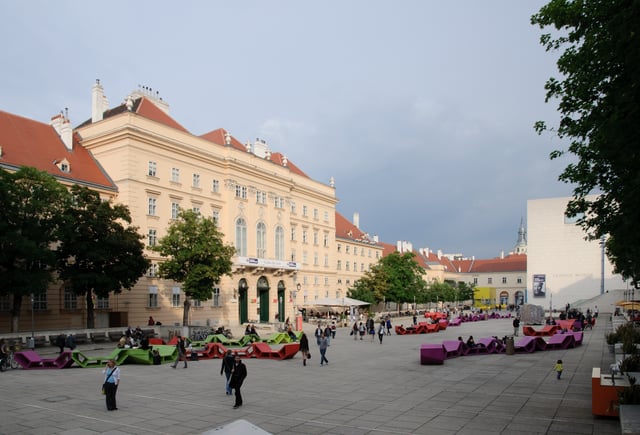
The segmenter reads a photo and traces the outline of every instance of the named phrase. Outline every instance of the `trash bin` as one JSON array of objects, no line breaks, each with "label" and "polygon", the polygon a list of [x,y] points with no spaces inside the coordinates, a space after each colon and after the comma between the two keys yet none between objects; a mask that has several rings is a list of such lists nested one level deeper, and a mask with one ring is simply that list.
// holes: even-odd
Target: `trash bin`
[{"label": "trash bin", "polygon": [[513,336],[510,336],[506,337],[506,348],[505,353],[508,355],[514,355],[515,353],[515,349],[514,338]]},{"label": "trash bin", "polygon": [[35,349],[35,340],[33,336],[27,338],[27,348],[32,349],[32,350]]}]

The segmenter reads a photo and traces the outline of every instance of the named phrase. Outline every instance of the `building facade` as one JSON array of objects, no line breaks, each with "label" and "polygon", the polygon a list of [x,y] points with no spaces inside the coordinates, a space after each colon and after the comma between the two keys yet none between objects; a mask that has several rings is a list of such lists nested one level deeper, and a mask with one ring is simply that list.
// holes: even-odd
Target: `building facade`
[{"label": "building facade", "polygon": [[565,305],[592,298],[610,290],[626,289],[631,283],[627,283],[618,275],[613,273],[613,267],[606,256],[602,244],[598,241],[587,241],[583,230],[576,224],[577,218],[569,218],[564,214],[570,197],[530,200],[527,203],[528,243],[527,268],[527,298],[529,302],[546,307],[553,306],[554,309],[562,309]]}]

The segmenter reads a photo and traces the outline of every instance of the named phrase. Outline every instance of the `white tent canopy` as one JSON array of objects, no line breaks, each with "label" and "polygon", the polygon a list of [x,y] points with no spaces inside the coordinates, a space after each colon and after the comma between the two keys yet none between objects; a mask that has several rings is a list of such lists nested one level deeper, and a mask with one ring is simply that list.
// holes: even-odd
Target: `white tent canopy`
[{"label": "white tent canopy", "polygon": [[370,303],[347,297],[342,298],[324,298],[312,301],[307,305],[320,306],[341,307],[370,305]]}]

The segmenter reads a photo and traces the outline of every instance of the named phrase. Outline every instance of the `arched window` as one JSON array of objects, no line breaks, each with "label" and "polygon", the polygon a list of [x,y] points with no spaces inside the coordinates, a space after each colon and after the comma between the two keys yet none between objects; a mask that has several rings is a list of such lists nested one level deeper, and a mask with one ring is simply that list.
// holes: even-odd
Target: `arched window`
[{"label": "arched window", "polygon": [[266,227],[264,223],[261,222],[257,224],[256,231],[256,244],[257,250],[256,254],[258,258],[265,258],[266,254]]},{"label": "arched window", "polygon": [[236,221],[235,247],[238,256],[247,256],[247,226],[245,220],[242,218],[238,218]]},{"label": "arched window", "polygon": [[284,260],[284,230],[281,226],[277,226],[275,230],[275,260]]}]

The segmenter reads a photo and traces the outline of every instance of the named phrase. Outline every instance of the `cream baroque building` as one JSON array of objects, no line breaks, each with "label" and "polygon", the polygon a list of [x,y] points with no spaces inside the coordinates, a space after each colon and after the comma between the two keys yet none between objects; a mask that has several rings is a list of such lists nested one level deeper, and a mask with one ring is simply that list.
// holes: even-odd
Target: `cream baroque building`
[{"label": "cream baroque building", "polygon": [[[337,202],[333,182],[328,185],[312,180],[283,155],[271,151],[264,141],[243,144],[222,128],[199,136],[195,136],[170,117],[167,104],[146,88],[133,92],[122,105],[108,110],[102,86],[97,81],[92,90],[92,119],[75,128],[82,144],[104,168],[118,187],[117,201],[129,207],[134,223],[146,237],[147,247],[154,245],[166,234],[166,228],[182,209],[193,209],[216,220],[228,243],[236,246],[237,254],[233,259],[233,278],[223,277],[210,301],[193,301],[190,325],[226,325],[250,322],[280,322],[294,315],[294,309],[302,303],[300,291],[316,296],[325,294],[335,287],[335,206]],[[140,280],[132,291],[113,296],[108,310],[128,313],[127,324],[140,324],[150,316],[166,324],[181,323],[184,296],[178,283],[157,278],[158,264],[163,260],[148,248],[146,253],[153,263],[147,275]]]}]

